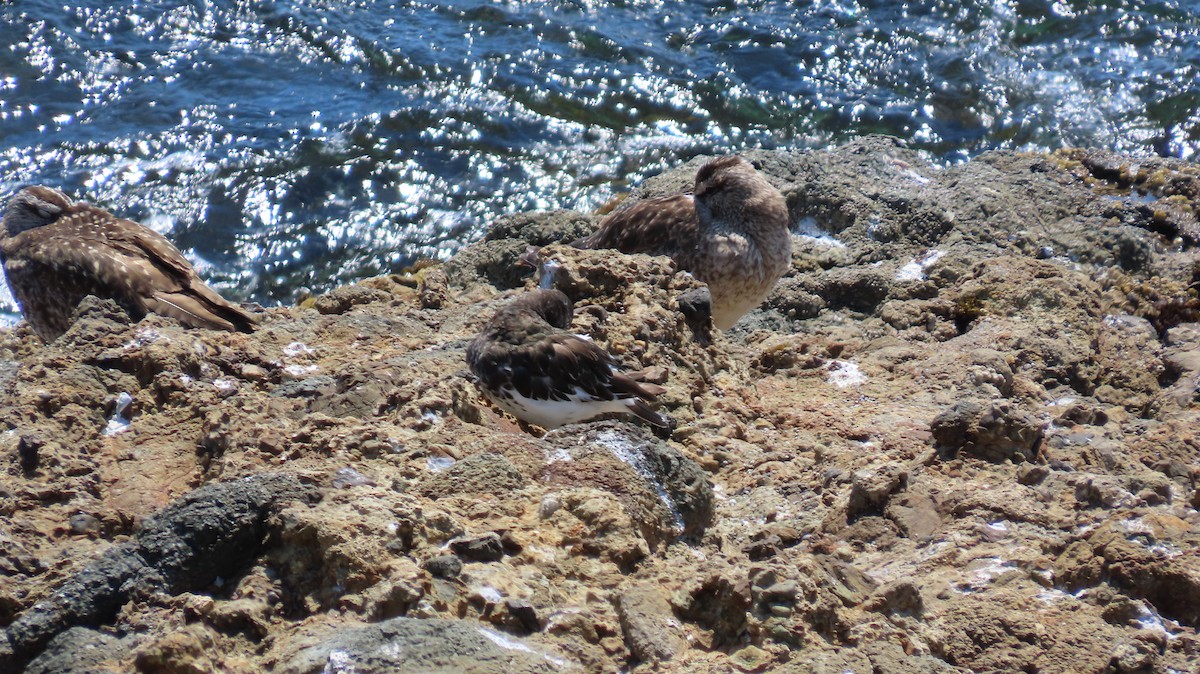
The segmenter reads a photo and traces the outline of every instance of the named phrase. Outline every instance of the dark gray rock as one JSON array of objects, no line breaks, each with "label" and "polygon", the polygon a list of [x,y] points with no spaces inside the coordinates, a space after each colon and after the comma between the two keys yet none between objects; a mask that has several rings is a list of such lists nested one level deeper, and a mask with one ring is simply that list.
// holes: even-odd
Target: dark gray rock
[{"label": "dark gray rock", "polygon": [[378,624],[340,629],[313,646],[305,648],[280,668],[281,674],[314,674],[331,671],[353,671],[359,674],[382,674],[396,672],[421,672],[427,674],[522,674],[557,673],[579,665],[543,647],[471,622],[434,619],[427,620],[399,617]]},{"label": "dark gray rock", "polygon": [[333,395],[337,389],[337,382],[333,377],[326,375],[320,375],[281,384],[271,391],[270,395],[276,397],[315,399]]},{"label": "dark gray rock", "polygon": [[483,281],[501,289],[520,288],[534,270],[519,263],[522,256],[530,246],[542,246],[554,243],[565,243],[590,233],[598,220],[592,216],[571,211],[561,210],[518,214],[502,218],[493,223],[484,241],[468,246],[443,265],[443,270],[449,283],[459,288]]},{"label": "dark gray rock", "polygon": [[424,569],[428,571],[434,576],[444,578],[452,578],[457,576],[461,573],[463,566],[461,561],[456,555],[440,555],[426,560],[422,565]]},{"label": "dark gray rock", "polygon": [[504,550],[499,535],[494,532],[488,532],[483,535],[464,537],[450,541],[449,548],[460,558],[467,561],[488,562],[498,561],[504,557]]},{"label": "dark gray rock", "polygon": [[814,315],[827,306],[836,309],[847,309],[860,312],[873,312],[888,295],[893,282],[888,276],[872,267],[860,268],[836,268],[796,279],[797,290],[819,298],[819,303],[804,295],[793,293],[791,305],[803,314]]},{"label": "dark gray rock", "polygon": [[828,305],[826,300],[814,292],[811,283],[795,277],[788,277],[780,280],[772,294],[767,300],[766,305],[788,318],[794,320],[800,320],[817,317]]},{"label": "dark gray rock", "polygon": [[316,488],[302,485],[295,476],[284,474],[267,474],[198,488],[145,521],[132,540],[115,546],[63,584],[54,594],[22,614],[8,629],[8,638],[17,657],[32,655],[57,634],[74,625],[101,625],[111,620],[120,607],[132,598],[160,592],[175,594],[204,587],[219,576],[230,577],[260,552],[266,533],[266,519],[285,501],[315,498]]},{"label": "dark gray rock", "polygon": [[0,359],[0,391],[7,391],[12,382],[14,382],[17,374],[20,368],[20,362],[12,360]]},{"label": "dark gray rock", "polygon": [[457,462],[445,471],[431,475],[419,491],[431,498],[438,498],[454,494],[470,493],[475,494],[506,494],[522,489],[526,486],[526,480],[517,467],[503,455],[487,452],[469,456]]},{"label": "dark gray rock", "polygon": [[126,654],[130,646],[126,641],[85,627],[73,627],[64,631],[49,642],[43,652],[26,666],[23,674],[91,674],[104,671],[116,671],[110,667],[103,666],[106,661],[116,661]]},{"label": "dark gray rock", "polygon": [[1042,423],[1007,400],[997,400],[986,403],[964,401],[956,404],[936,417],[930,424],[935,447],[945,456],[953,456],[961,451],[992,462],[1015,461],[1031,461],[1037,457],[1044,432]]},{"label": "dark gray rock", "polygon": [[555,243],[566,243],[591,233],[596,227],[596,219],[589,215],[567,210],[556,210],[514,214],[503,217],[493,222],[485,237],[486,241],[520,239],[529,245],[543,246]]}]

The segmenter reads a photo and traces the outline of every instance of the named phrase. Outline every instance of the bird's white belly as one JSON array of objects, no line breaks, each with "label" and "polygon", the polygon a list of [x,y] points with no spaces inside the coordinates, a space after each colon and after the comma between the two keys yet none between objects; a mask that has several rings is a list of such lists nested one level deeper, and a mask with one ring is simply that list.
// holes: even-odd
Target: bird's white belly
[{"label": "bird's white belly", "polygon": [[513,389],[505,388],[500,396],[490,396],[495,403],[507,412],[527,422],[549,429],[569,424],[581,422],[609,412],[628,412],[626,404],[620,400],[600,400],[589,397],[579,389],[567,400],[536,399],[525,397]]}]

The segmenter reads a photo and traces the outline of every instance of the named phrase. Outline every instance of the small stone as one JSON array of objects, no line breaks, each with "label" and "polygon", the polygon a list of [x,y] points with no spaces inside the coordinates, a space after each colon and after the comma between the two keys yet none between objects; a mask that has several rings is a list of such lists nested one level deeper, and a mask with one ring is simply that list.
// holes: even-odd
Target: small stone
[{"label": "small stone", "polygon": [[45,443],[39,436],[33,435],[22,435],[19,440],[17,445],[17,449],[22,470],[27,473],[31,473],[37,469],[39,462],[39,451]]},{"label": "small stone", "polygon": [[1137,493],[1136,497],[1146,504],[1151,506],[1158,505],[1165,503],[1167,499],[1157,492],[1151,489],[1143,489]]},{"label": "small stone", "polygon": [[1069,463],[1058,459],[1050,459],[1047,465],[1048,465],[1051,470],[1062,472],[1072,472],[1076,469]]},{"label": "small stone", "polygon": [[1108,415],[1101,409],[1095,405],[1083,403],[1073,403],[1055,419],[1055,423],[1062,426],[1074,424],[1093,426],[1102,426],[1108,423]]},{"label": "small stone", "polygon": [[829,589],[848,607],[859,605],[877,588],[878,584],[868,576],[849,564],[836,558],[826,555],[818,555],[817,560],[819,565],[826,575],[824,581]]},{"label": "small stone", "polygon": [[244,598],[228,601],[217,602],[206,616],[206,622],[220,632],[228,634],[244,633],[259,639],[265,638],[269,631],[269,623],[272,609],[266,602],[258,599]]},{"label": "small stone", "polygon": [[463,565],[461,560],[456,555],[440,555],[429,559],[424,562],[423,568],[436,577],[447,578],[457,577],[461,573]]},{"label": "small stone", "polygon": [[771,603],[779,603],[792,604],[799,591],[796,581],[786,580],[772,585],[761,591],[760,598],[762,602]]},{"label": "small stone", "polygon": [[192,622],[207,615],[213,611],[216,603],[212,597],[205,595],[201,595],[186,593],[184,596],[184,614],[187,619]]},{"label": "small stone", "polygon": [[843,484],[849,482],[853,476],[847,471],[838,467],[831,467],[824,470],[822,474],[822,484],[827,487],[836,484]]},{"label": "small stone", "polygon": [[909,615],[919,617],[924,613],[924,603],[923,598],[919,590],[912,580],[906,579],[901,579],[886,584],[880,587],[868,598],[863,607],[867,610],[881,613]]},{"label": "small stone", "polygon": [[1048,476],[1050,471],[1047,466],[1038,464],[1022,463],[1017,470],[1017,482],[1022,485],[1031,486],[1039,484]]},{"label": "small stone", "polygon": [[644,662],[669,661],[687,647],[678,629],[671,606],[662,588],[649,583],[639,583],[623,588],[618,595],[615,607],[620,621],[624,642],[635,659]]},{"label": "small stone", "polygon": [[1037,457],[1044,433],[1042,425],[1035,417],[1018,408],[1008,399],[997,399],[984,404],[971,401],[963,401],[944,411],[932,420],[930,428],[935,447],[943,456],[954,457],[960,451],[994,463],[1031,461]]},{"label": "small stone", "polygon": [[908,472],[896,465],[889,464],[874,470],[857,471],[852,478],[852,485],[847,508],[847,521],[852,522],[865,515],[881,514],[891,495],[907,488]]},{"label": "small stone", "polygon": [[92,534],[98,534],[101,528],[101,524],[99,520],[93,516],[85,513],[79,513],[69,518],[69,525],[72,533],[77,535]]},{"label": "small stone", "polygon": [[1152,464],[1152,469],[1165,475],[1170,478],[1188,478],[1191,474],[1191,469],[1186,463],[1177,459],[1162,459]]},{"label": "small stone", "polygon": [[505,609],[523,628],[529,632],[536,632],[541,630],[541,624],[536,610],[531,603],[523,599],[509,598],[505,600]]},{"label": "small stone", "polygon": [[520,554],[524,549],[524,545],[514,536],[512,532],[507,530],[500,533],[500,542],[505,554],[509,556],[515,556]]},{"label": "small stone", "polygon": [[251,364],[243,364],[240,369],[240,375],[243,379],[255,381],[266,379],[269,374],[265,369],[257,365]]},{"label": "small stone", "polygon": [[561,508],[561,500],[557,493],[551,493],[543,496],[539,504],[539,518],[546,519],[550,517]]},{"label": "small stone", "polygon": [[753,645],[749,645],[733,653],[730,658],[732,664],[740,670],[746,672],[755,672],[764,671],[768,666],[772,664],[773,659],[770,653]]},{"label": "small stone", "polygon": [[978,419],[982,411],[982,407],[979,403],[972,401],[962,401],[939,414],[931,423],[931,432],[936,447],[940,450],[951,455],[956,453],[969,442]]},{"label": "small stone", "polygon": [[504,549],[499,535],[493,532],[488,532],[479,536],[465,537],[450,541],[449,547],[458,557],[466,561],[493,562],[502,559],[504,555]]},{"label": "small stone", "polygon": [[1157,650],[1152,644],[1137,640],[1131,640],[1119,644],[1114,648],[1109,666],[1109,671],[1120,673],[1148,672],[1156,670],[1159,658]]},{"label": "small stone", "polygon": [[1132,507],[1136,502],[1134,495],[1117,483],[1115,479],[1109,476],[1094,476],[1075,484],[1075,497],[1077,501],[1092,507],[1107,509],[1113,509],[1119,507]]},{"label": "small stone", "polygon": [[344,314],[353,307],[378,302],[387,301],[390,297],[386,292],[362,285],[351,285],[338,287],[326,294],[316,298],[312,305],[320,314]]},{"label": "small stone", "polygon": [[439,268],[432,268],[419,271],[419,300],[423,309],[439,309],[450,304],[452,298],[449,286],[449,279],[445,271]]}]

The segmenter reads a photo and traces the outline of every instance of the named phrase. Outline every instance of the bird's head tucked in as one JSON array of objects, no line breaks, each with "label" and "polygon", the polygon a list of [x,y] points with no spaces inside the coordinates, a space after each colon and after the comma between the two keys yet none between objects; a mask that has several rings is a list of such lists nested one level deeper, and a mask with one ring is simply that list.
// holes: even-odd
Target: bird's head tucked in
[{"label": "bird's head tucked in", "polygon": [[561,329],[567,329],[570,324],[573,313],[573,303],[562,291],[555,289],[540,289],[522,296],[513,302],[510,307],[518,311],[528,311],[536,314],[552,326]]},{"label": "bird's head tucked in", "polygon": [[709,161],[700,168],[696,175],[693,195],[698,206],[706,208],[717,220],[731,220],[740,219],[750,212],[776,220],[787,217],[786,206],[778,192],[769,183],[748,161],[737,155],[729,155]]},{"label": "bird's head tucked in", "polygon": [[52,188],[41,186],[31,186],[23,189],[11,198],[3,218],[4,236],[11,237],[25,231],[53,223],[73,205],[73,201],[62,192]]}]

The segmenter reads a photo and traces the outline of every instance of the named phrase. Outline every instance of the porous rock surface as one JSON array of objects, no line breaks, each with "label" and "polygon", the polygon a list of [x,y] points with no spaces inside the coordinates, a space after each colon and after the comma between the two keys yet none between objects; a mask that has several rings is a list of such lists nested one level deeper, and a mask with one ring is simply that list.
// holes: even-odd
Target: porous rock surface
[{"label": "porous rock surface", "polygon": [[[1188,672],[1200,670],[1200,303],[1197,299],[1200,167],[1185,162],[1070,150],[1047,155],[994,152],[953,167],[935,167],[891,138],[867,137],[832,150],[752,152],[749,157],[786,195],[795,236],[793,268],[764,305],[726,333],[702,334],[679,313],[679,299],[700,285],[666,259],[556,246],[594,228],[598,216],[563,211],[507,217],[455,259],[408,274],[374,278],[295,306],[270,309],[252,335],[189,330],[158,316],[133,324],[110,302],[88,300],[72,330],[45,347],[23,325],[0,336],[0,671],[281,672],[617,672]],[[496,308],[534,283],[514,262],[531,243],[559,261],[577,310],[572,327],[666,388],[659,407],[679,423],[666,441],[625,419],[593,422],[540,434],[488,405],[465,372],[464,346]],[[637,187],[630,199],[687,188],[697,161]]]}]

